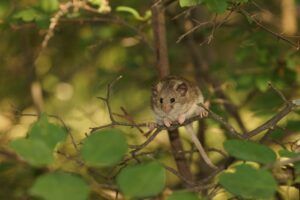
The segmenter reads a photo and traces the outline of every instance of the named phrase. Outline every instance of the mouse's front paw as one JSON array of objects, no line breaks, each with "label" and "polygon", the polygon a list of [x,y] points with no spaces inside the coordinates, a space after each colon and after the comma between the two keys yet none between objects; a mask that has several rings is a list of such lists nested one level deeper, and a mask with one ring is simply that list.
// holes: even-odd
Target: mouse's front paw
[{"label": "mouse's front paw", "polygon": [[198,111],[198,115],[202,118],[209,116],[208,115],[208,110],[207,112],[204,108],[200,108]]},{"label": "mouse's front paw", "polygon": [[164,117],[163,122],[166,127],[170,127],[172,123],[172,121],[170,119],[166,118],[165,119]]},{"label": "mouse's front paw", "polygon": [[177,120],[179,124],[183,124],[184,123],[186,118],[184,114],[181,114],[179,115]]}]

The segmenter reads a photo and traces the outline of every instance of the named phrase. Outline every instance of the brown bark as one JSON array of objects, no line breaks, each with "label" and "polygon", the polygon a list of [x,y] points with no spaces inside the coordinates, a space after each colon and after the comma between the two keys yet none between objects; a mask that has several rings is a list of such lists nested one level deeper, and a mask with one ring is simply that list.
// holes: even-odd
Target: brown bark
[{"label": "brown bark", "polygon": [[168,57],[168,53],[166,37],[165,18],[164,11],[163,7],[159,4],[154,4],[151,9],[152,13],[152,20],[153,32],[155,49],[156,57],[156,68],[158,72],[159,76],[160,79],[170,74],[170,70]]},{"label": "brown bark", "polygon": [[[154,41],[156,57],[156,68],[158,72],[160,79],[170,74],[170,70],[168,57],[168,53],[166,35],[165,19],[164,10],[163,6],[159,3],[155,3],[151,8],[152,14],[152,21]],[[178,170],[180,174],[188,180],[190,181],[194,180],[187,160],[184,154],[179,154],[175,152],[182,152],[183,150],[182,142],[181,142],[178,129],[174,129],[176,130],[168,131],[169,138],[173,154],[176,164]]]}]

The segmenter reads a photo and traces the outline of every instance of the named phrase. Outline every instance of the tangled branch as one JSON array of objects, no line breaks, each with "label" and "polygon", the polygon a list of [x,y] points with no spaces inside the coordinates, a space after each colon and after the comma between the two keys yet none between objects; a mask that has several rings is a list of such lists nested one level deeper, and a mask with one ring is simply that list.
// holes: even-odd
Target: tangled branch
[{"label": "tangled branch", "polygon": [[114,116],[115,115],[117,114],[113,113],[110,103],[111,91],[113,86],[116,82],[122,78],[122,76],[118,76],[117,78],[107,85],[107,90],[106,97],[97,97],[104,102],[108,110],[108,112],[111,123],[104,125],[96,127],[90,128],[90,134],[98,130],[105,128],[117,126],[125,126],[134,127],[138,129],[139,131],[141,130],[140,127],[146,127],[149,125],[146,123],[135,123],[132,117],[128,115],[124,108],[122,109],[125,111],[125,115],[127,114],[127,118],[125,117],[129,122],[130,123],[119,121],[117,121]]},{"label": "tangled branch", "polygon": [[104,0],[103,0],[102,5],[102,10],[100,7],[99,11],[95,9],[88,5],[87,1],[79,0],[73,0],[65,3],[61,3],[59,7],[60,7],[59,12],[58,10],[50,20],[50,24],[46,34],[43,40],[42,45],[42,49],[46,48],[50,39],[54,36],[54,31],[58,24],[60,20],[64,15],[68,14],[70,9],[72,9],[75,11],[77,11],[81,9],[89,12],[98,13],[105,13],[110,12],[110,8],[108,4],[108,1]]},{"label": "tangled branch", "polygon": [[[207,108],[202,104],[199,105],[209,112],[209,117],[216,121],[221,125],[229,132],[232,137],[242,139],[249,139],[254,136],[264,131],[265,130],[269,130],[274,129],[277,124],[280,120],[286,116],[296,108],[300,104],[294,104],[295,100],[291,101],[287,100],[283,93],[270,83],[269,82],[269,86],[273,91],[277,93],[280,98],[285,102],[285,106],[282,110],[277,113],[270,119],[258,127],[246,133],[242,133],[238,132],[235,128],[222,117],[217,114],[211,110]],[[120,80],[121,76],[120,76],[107,85],[107,90],[106,97],[98,97],[104,101],[107,107],[111,122],[111,123],[104,125],[92,128],[90,134],[97,130],[109,127],[118,126],[136,127],[139,131],[141,127],[148,128],[150,123],[138,123],[134,122],[132,117],[130,117],[130,122],[126,122],[118,121],[114,118],[114,114],[110,105],[110,101],[112,86],[113,88],[114,83]],[[194,116],[186,120],[183,124],[179,124],[178,122],[174,122],[170,127],[166,127],[163,125],[155,124],[155,129],[150,131],[152,134],[148,137],[146,141],[139,145],[129,145],[132,150],[131,153],[133,157],[136,157],[137,153],[142,150],[150,144],[162,130],[174,130],[191,123],[202,119],[198,116]]]}]

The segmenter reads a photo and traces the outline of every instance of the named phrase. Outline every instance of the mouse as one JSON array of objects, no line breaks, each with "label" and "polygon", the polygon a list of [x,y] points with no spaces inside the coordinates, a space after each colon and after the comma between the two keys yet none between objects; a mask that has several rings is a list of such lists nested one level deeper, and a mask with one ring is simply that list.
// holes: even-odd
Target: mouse
[{"label": "mouse", "polygon": [[[195,116],[199,116],[202,118],[208,116],[208,112],[204,108],[199,106],[199,104],[204,104],[204,97],[199,87],[194,83],[182,77],[178,76],[171,75],[162,79],[152,87],[151,102],[151,107],[155,115],[156,121],[157,124],[166,126],[168,129],[174,122],[182,124],[188,119]],[[211,161],[205,151],[201,143],[197,137],[194,129],[191,123],[184,126],[192,141],[195,145],[203,159],[209,167],[216,169],[216,167]]]}]

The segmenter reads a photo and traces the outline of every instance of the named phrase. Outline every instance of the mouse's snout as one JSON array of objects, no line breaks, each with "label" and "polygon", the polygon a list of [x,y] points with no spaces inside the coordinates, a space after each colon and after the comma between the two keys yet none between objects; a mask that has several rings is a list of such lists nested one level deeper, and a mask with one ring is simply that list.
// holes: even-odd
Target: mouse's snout
[{"label": "mouse's snout", "polygon": [[162,109],[165,113],[169,113],[172,109],[172,106],[168,104],[162,104]]}]

